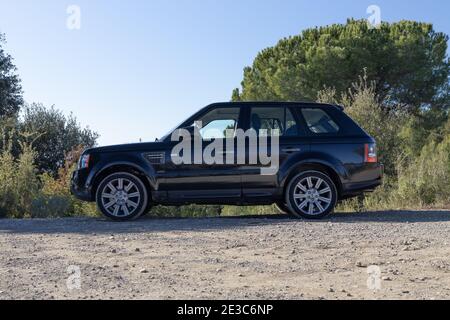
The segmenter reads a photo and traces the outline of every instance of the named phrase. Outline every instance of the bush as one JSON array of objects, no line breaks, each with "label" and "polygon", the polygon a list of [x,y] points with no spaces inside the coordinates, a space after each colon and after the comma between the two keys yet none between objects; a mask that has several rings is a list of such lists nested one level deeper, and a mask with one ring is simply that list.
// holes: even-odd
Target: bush
[{"label": "bush", "polygon": [[[66,217],[71,216],[77,216],[81,215],[86,216],[97,216],[98,214],[96,207],[94,203],[89,203],[76,199],[70,192],[70,182],[72,173],[76,168],[77,162],[83,150],[80,146],[66,155],[63,167],[59,170],[56,180],[50,173],[45,173],[41,176],[42,184],[41,192],[42,196],[37,207],[42,209],[44,204],[48,204],[48,211],[50,216]],[[57,214],[53,215],[56,208],[60,208],[61,211]]]},{"label": "bush", "polygon": [[398,185],[398,190],[396,194],[399,204],[404,205],[426,206],[433,205],[445,205],[450,203],[450,136],[440,143],[431,142],[422,149],[420,156],[416,159],[406,168],[399,172]]},{"label": "bush", "polygon": [[31,206],[31,218],[51,218],[68,216],[71,211],[71,202],[69,197],[63,196],[48,196],[42,195],[32,201]]},{"label": "bush", "polygon": [[8,217],[22,218],[29,215],[31,208],[31,203],[39,192],[39,183],[34,162],[35,153],[29,144],[21,143],[22,151],[18,159],[14,159],[9,148],[3,150],[0,156],[0,217],[10,216]]},{"label": "bush", "polygon": [[279,214],[279,210],[274,206],[249,206],[245,207],[231,206],[225,206],[222,211],[221,216],[235,216],[258,215],[266,215]]},{"label": "bush", "polygon": [[[98,215],[94,204],[81,202],[71,195],[69,189],[70,177],[81,149],[78,149],[68,155],[64,168],[60,169],[57,180],[47,173],[39,176],[35,164],[36,153],[31,146],[32,143],[20,142],[20,154],[15,158],[12,151],[12,144],[10,139],[4,138],[4,144],[5,148],[0,152],[0,217],[22,218],[31,217],[35,218],[56,217],[64,217],[80,215],[84,215],[93,216]],[[22,135],[22,140],[29,140],[30,135]]]},{"label": "bush", "polygon": [[10,211],[10,204],[15,203],[14,198],[15,170],[16,165],[13,158],[11,154],[8,150],[3,150],[0,155],[0,217],[6,217]]},{"label": "bush", "polygon": [[159,206],[153,207],[149,215],[156,217],[184,218],[191,217],[217,217],[221,215],[222,206],[206,205],[189,205],[185,206],[171,207]]},{"label": "bush", "polygon": [[249,215],[263,215],[278,214],[279,212],[275,206],[248,206],[244,207],[240,206],[231,206],[209,205],[188,205],[186,206],[172,207],[158,206],[153,208],[149,214],[150,216],[161,217],[169,217],[186,218],[190,217],[194,218],[203,217],[227,217]]},{"label": "bush", "polygon": [[402,147],[408,160],[413,160],[420,154],[422,149],[431,141],[442,142],[446,136],[448,136],[450,132],[450,120],[446,112],[430,109],[423,110],[415,116],[409,117],[405,124],[400,131],[400,136],[403,141],[403,145]]}]

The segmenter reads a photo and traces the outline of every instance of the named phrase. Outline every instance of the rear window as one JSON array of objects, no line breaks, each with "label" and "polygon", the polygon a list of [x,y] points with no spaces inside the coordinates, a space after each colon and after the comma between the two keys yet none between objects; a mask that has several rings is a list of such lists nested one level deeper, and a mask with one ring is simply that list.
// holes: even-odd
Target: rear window
[{"label": "rear window", "polygon": [[306,108],[302,109],[302,113],[308,127],[310,131],[316,134],[331,134],[338,133],[340,130],[339,126],[336,123],[324,110],[315,108]]}]

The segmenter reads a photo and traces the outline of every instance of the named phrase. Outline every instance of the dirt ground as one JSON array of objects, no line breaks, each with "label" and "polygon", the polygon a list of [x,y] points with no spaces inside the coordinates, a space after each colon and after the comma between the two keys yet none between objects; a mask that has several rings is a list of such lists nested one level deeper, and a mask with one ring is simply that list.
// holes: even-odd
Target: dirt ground
[{"label": "dirt ground", "polygon": [[290,219],[284,216],[201,219],[145,219],[130,223],[115,223],[100,219],[20,220],[0,220],[0,299],[450,299],[450,211],[403,211],[354,214],[336,214],[327,220],[314,222]]}]

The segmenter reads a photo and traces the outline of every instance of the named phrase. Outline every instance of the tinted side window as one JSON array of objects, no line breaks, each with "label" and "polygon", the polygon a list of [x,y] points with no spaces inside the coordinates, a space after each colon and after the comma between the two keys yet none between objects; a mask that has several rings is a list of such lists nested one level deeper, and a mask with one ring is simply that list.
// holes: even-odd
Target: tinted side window
[{"label": "tinted side window", "polygon": [[196,121],[202,123],[202,128],[200,131],[202,138],[207,139],[221,139],[233,137],[237,126],[239,117],[240,109],[238,108],[218,108],[211,111]]},{"label": "tinted side window", "polygon": [[299,134],[298,125],[291,111],[287,108],[280,107],[276,108],[266,107],[257,107],[252,109],[250,121],[250,127],[260,134],[262,134],[261,130],[267,130],[267,134],[270,135],[276,131],[274,130],[278,130],[281,136],[298,136]]},{"label": "tinted side window", "polygon": [[321,109],[306,108],[301,110],[308,127],[311,132],[318,134],[331,134],[339,132],[340,128],[336,123],[325,111]]},{"label": "tinted side window", "polygon": [[284,136],[293,136],[291,137],[299,136],[299,126],[292,113],[289,108],[286,108],[286,125],[285,129]]}]

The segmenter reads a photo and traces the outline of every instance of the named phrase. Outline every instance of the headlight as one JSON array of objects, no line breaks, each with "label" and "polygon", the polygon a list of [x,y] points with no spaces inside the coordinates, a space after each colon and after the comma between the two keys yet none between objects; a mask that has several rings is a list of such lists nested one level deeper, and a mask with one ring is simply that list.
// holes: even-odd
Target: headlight
[{"label": "headlight", "polygon": [[87,155],[82,155],[79,161],[79,169],[84,169],[89,168],[90,156],[89,154],[85,154]]}]

